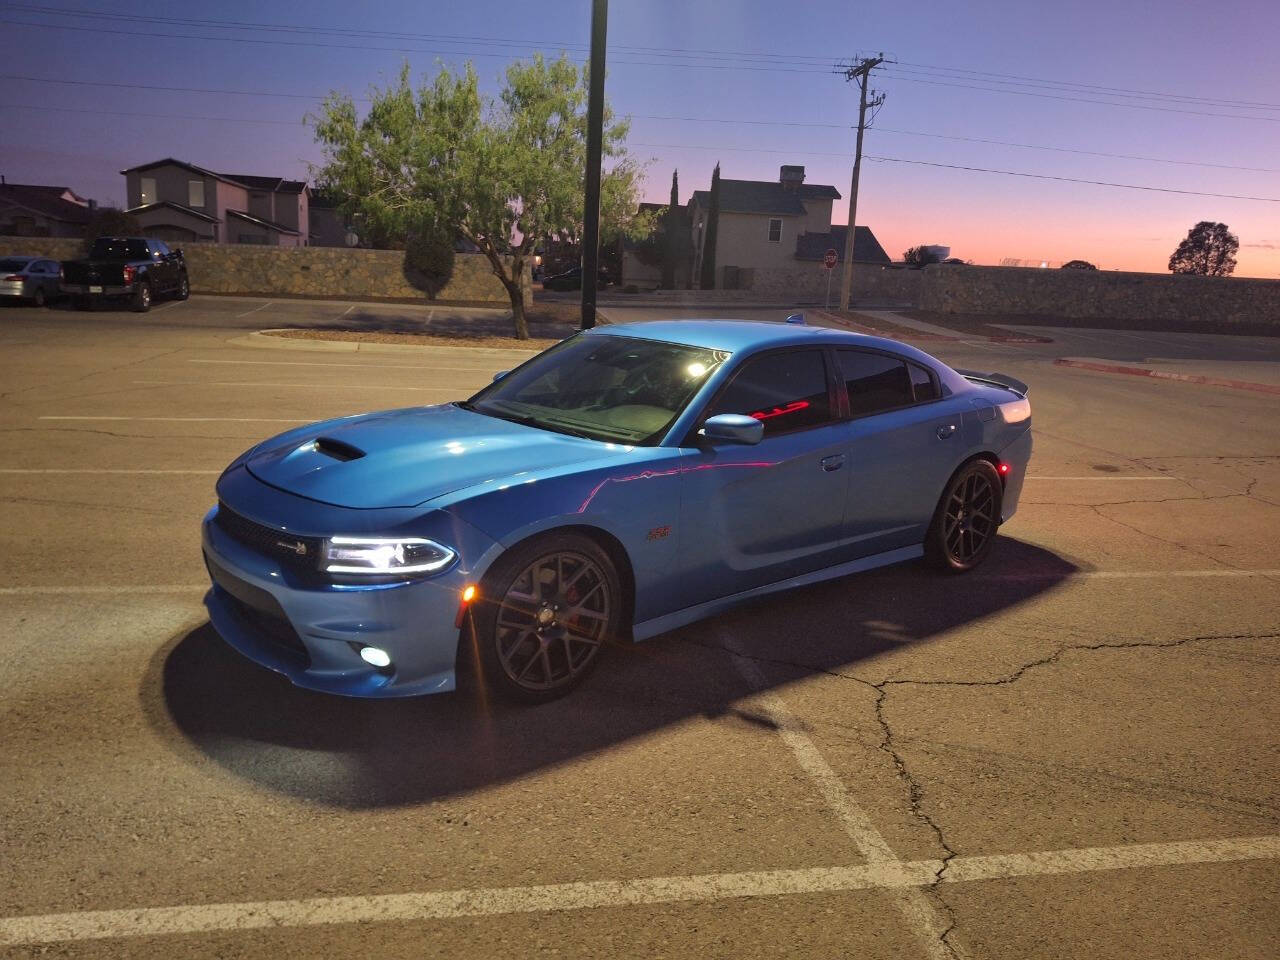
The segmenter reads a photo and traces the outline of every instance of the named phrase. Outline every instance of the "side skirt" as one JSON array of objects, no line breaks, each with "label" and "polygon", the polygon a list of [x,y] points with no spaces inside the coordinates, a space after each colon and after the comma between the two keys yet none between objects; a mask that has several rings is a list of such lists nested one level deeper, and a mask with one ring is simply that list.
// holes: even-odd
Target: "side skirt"
[{"label": "side skirt", "polygon": [[634,641],[642,641],[723,611],[752,598],[841,577],[851,574],[902,562],[923,556],[923,544],[918,544],[865,557],[721,598],[699,604],[636,624],[631,628]]}]

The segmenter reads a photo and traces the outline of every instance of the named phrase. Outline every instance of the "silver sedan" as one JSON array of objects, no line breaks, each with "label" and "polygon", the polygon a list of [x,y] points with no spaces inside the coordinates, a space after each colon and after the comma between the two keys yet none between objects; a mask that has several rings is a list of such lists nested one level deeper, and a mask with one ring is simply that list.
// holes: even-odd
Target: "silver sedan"
[{"label": "silver sedan", "polygon": [[60,264],[57,260],[24,256],[0,257],[0,297],[15,298],[31,302],[40,307],[59,296]]}]

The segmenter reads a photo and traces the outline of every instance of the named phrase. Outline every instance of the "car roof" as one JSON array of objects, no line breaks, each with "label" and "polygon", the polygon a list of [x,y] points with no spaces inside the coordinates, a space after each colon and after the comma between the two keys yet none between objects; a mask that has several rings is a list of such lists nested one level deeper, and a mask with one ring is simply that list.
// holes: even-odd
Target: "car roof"
[{"label": "car roof", "polygon": [[896,340],[823,327],[780,322],[721,319],[683,319],[607,325],[591,329],[591,334],[627,336],[727,351],[733,353],[771,347],[826,344],[843,345],[889,350],[900,355],[933,360],[914,348]]},{"label": "car roof", "polygon": [[0,260],[9,261],[31,262],[40,259],[49,259],[47,258],[24,255],[6,255],[0,256]]}]

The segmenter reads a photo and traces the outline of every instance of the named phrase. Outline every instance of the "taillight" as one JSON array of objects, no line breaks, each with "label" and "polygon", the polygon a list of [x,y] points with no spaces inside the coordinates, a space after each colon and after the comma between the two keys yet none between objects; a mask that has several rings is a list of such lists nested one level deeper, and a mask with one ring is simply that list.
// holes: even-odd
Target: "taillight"
[{"label": "taillight", "polygon": [[126,285],[132,284],[134,281],[136,273],[136,267],[132,265],[125,265],[123,269],[123,278]]},{"label": "taillight", "polygon": [[2,278],[6,281],[23,281],[24,277],[22,275],[14,274]]}]

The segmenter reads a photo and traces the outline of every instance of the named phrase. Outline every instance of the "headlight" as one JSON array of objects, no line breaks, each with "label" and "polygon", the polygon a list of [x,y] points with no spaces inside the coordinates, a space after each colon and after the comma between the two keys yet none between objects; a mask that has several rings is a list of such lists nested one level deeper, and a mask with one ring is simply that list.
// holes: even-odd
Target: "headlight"
[{"label": "headlight", "polygon": [[392,575],[434,572],[443,569],[456,558],[455,551],[431,540],[418,538],[391,538],[336,536],[324,541],[323,567],[326,572],[344,574]]}]

